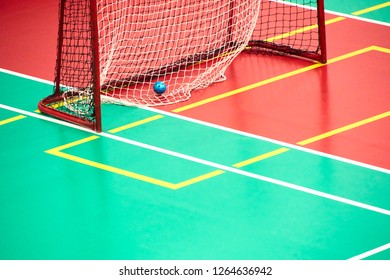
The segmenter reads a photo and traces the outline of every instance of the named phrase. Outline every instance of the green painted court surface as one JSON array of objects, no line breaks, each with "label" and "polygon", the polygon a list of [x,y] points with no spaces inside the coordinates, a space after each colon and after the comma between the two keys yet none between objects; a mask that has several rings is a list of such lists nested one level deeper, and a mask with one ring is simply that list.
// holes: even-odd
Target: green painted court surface
[{"label": "green painted court surface", "polygon": [[[0,108],[0,121],[21,115],[14,107],[29,112],[24,118],[0,126],[2,167],[0,187],[0,218],[1,222],[0,259],[270,259],[347,259],[388,243],[390,234],[390,187],[390,174],[302,149],[298,149],[262,138],[241,134],[181,118],[161,115],[154,120],[122,131],[95,136],[91,133],[39,118],[40,114],[34,112],[37,100],[52,88],[47,84],[0,72],[0,82],[5,88],[0,96],[0,103],[11,107]],[[108,130],[159,115],[150,110],[104,105],[103,112],[106,116],[104,126]],[[281,153],[249,164],[246,160],[282,149]],[[373,259],[389,259],[389,249],[368,258]],[[305,191],[306,189],[319,191],[336,197],[325,197]],[[166,150],[162,152],[139,146],[138,142]],[[361,203],[362,207],[339,201],[338,197]],[[303,189],[288,188],[288,183]],[[192,158],[205,160],[205,164],[197,162]],[[119,139],[135,141],[130,144]],[[214,166],[219,164],[225,171]],[[282,184],[273,183],[278,179]],[[374,206],[367,209],[364,205]]]}]

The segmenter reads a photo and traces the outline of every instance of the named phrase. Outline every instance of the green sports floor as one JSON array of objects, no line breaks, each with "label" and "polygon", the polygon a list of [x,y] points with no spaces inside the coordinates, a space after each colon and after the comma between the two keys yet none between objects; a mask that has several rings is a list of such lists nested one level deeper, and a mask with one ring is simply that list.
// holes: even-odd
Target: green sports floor
[{"label": "green sports floor", "polygon": [[[344,260],[354,258],[390,260],[390,169],[311,149],[282,140],[245,132],[182,115],[158,109],[133,108],[111,105],[103,105],[103,133],[96,134],[36,112],[38,101],[52,92],[51,78],[0,69],[0,133],[1,137],[0,216],[0,259],[7,260],[227,260]],[[349,15],[368,8],[383,6],[356,16],[390,24],[390,1],[345,1],[326,1],[326,9]],[[384,158],[389,157],[390,150],[383,150]]]}]

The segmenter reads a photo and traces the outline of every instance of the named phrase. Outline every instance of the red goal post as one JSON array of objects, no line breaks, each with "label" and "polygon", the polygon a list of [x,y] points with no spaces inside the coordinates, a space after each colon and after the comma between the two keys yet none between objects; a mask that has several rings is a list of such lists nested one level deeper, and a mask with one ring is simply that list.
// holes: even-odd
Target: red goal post
[{"label": "red goal post", "polygon": [[[297,56],[326,63],[326,53],[324,11],[323,0],[294,0],[290,1],[268,0],[205,0],[201,1],[185,0],[158,0],[154,1],[138,0],[60,0],[57,55],[54,90],[53,94],[40,101],[38,105],[41,112],[100,132],[102,128],[101,121],[101,102],[140,106],[155,106],[180,102],[189,99],[192,91],[225,79],[224,72],[238,54],[244,51]],[[153,90],[153,84],[158,81],[163,81],[168,89],[163,94],[157,94]]]}]

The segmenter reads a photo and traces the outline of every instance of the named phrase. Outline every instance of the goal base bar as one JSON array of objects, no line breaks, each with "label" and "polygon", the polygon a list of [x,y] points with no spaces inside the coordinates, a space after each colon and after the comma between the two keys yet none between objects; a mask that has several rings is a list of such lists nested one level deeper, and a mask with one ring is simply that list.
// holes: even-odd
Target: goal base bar
[{"label": "goal base bar", "polygon": [[62,120],[93,130],[97,132],[102,132],[102,127],[101,122],[96,118],[81,118],[78,116],[73,115],[63,110],[58,109],[63,102],[62,96],[50,96],[38,102],[38,108],[40,112]]},{"label": "goal base bar", "polygon": [[326,63],[327,61],[326,55],[317,52],[301,51],[297,49],[292,48],[286,45],[280,45],[273,43],[260,40],[253,40],[248,43],[246,50],[262,53],[277,53],[280,55],[286,55],[299,56],[299,57],[317,61],[322,63]]}]

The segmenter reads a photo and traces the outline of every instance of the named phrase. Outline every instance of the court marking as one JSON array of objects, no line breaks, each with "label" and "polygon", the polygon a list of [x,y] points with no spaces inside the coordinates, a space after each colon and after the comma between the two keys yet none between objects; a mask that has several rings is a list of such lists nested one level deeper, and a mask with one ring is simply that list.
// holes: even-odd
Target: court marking
[{"label": "court marking", "polygon": [[257,162],[273,157],[281,154],[286,152],[290,150],[290,149],[283,147],[260,155],[246,160],[240,162],[235,164],[233,164],[233,166],[239,168],[244,167]]},{"label": "court marking", "polygon": [[362,120],[333,130],[327,132],[307,139],[296,143],[296,144],[304,146],[305,145],[313,143],[324,139],[341,133],[350,130],[364,125],[390,116],[390,111],[387,111],[387,112],[368,118]]},{"label": "court marking", "polygon": [[75,162],[103,170],[120,175],[136,179],[141,181],[160,186],[168,188],[174,189],[174,184],[161,180],[146,176],[126,170],[114,167],[110,165],[103,164],[98,162],[79,157],[63,152],[57,148],[53,148],[44,152],[59,157]]},{"label": "court marking", "polygon": [[390,243],[388,243],[386,244],[368,251],[353,257],[352,257],[347,260],[360,260],[371,256],[379,253],[386,250],[390,249]]},{"label": "court marking", "polygon": [[[336,135],[341,133],[361,126],[390,116],[390,111],[365,119],[348,125],[347,125],[313,137],[307,139],[296,143],[298,145],[304,146]],[[273,157],[289,151],[291,150],[287,148],[279,148],[267,153],[251,158],[239,163],[232,165],[236,167],[241,167],[249,165],[267,158]]]},{"label": "court marking", "polygon": [[121,131],[125,130],[153,121],[160,119],[164,117],[163,115],[157,115],[150,117],[134,122],[118,127],[107,131],[110,133],[112,133],[114,134]]},{"label": "court marking", "polygon": [[[298,142],[295,145],[265,137],[256,135],[225,127],[203,121],[197,120],[177,114],[173,114],[156,108],[145,107],[144,109],[160,115],[165,115],[184,120],[215,128],[229,132],[253,138],[266,141],[305,152],[315,154],[340,161],[385,173],[390,174],[390,170],[383,168],[340,157],[306,148],[304,149],[300,148],[300,147],[326,138],[348,130],[365,124],[388,116],[388,112],[351,124],[345,126]],[[346,59],[372,51],[377,51],[390,54],[390,49],[377,46],[370,46],[329,60],[330,63],[338,62]],[[146,120],[143,124],[156,120],[155,118],[150,117],[145,119]],[[283,75],[287,78],[291,75],[285,74]],[[261,159],[264,155],[259,155],[258,158]],[[247,86],[248,89],[252,89],[252,86]],[[272,151],[268,153],[276,153],[276,151]],[[253,159],[249,159],[247,161],[249,162]],[[235,163],[239,166],[241,163]],[[175,113],[175,110],[171,111]],[[131,124],[129,124],[130,128]]]},{"label": "court marking", "polygon": [[[172,110],[172,112],[179,113],[205,104],[240,93],[244,91],[250,90],[275,81],[274,79],[279,80],[278,77],[283,80],[285,74],[271,78],[262,82],[257,83],[247,86],[219,95],[185,106]],[[345,20],[347,17],[344,17],[343,14],[337,13],[332,14],[339,15],[343,15],[338,17],[325,21],[325,25],[327,25],[339,22]],[[372,7],[359,11],[353,13],[351,14],[358,13],[360,15],[382,8],[384,8],[383,4],[376,6]],[[336,61],[329,60],[326,64],[322,64],[315,62],[316,63],[313,68],[309,66],[304,68],[304,72],[326,65]],[[294,31],[280,35],[281,36],[279,39],[283,38],[300,33],[304,32],[306,30],[302,28],[299,32]],[[293,71],[286,74],[290,74],[289,76],[293,76],[301,73]],[[312,29],[319,27],[316,25],[313,25],[309,28]],[[279,37],[273,37],[275,38],[266,39],[266,41],[278,38]],[[350,18],[363,20],[361,18],[355,18],[350,16],[349,17]],[[371,20],[365,20],[363,21],[367,21],[371,22]]]},{"label": "court marking", "polygon": [[370,205],[334,195],[319,191],[297,185],[280,180],[231,167],[205,160],[173,151],[121,137],[108,133],[103,132],[99,133],[90,130],[64,121],[37,114],[2,104],[0,104],[0,108],[16,112],[39,119],[87,132],[94,135],[104,137],[124,143],[172,156],[204,165],[216,168],[215,169],[229,172],[246,177],[261,181],[270,183],[274,185],[291,189],[309,194],[315,196],[357,207],[366,210],[371,211],[390,216],[390,210]]},{"label": "court marking", "polygon": [[178,113],[213,102],[218,100],[238,94],[247,91],[281,80],[290,77],[291,77],[320,67],[324,65],[318,63],[318,64],[311,65],[306,67],[302,68],[283,74],[274,77],[246,86],[237,89],[205,99],[182,107],[176,108],[171,111],[175,113]]},{"label": "court marking", "polygon": [[[54,148],[46,152],[51,154],[97,168],[147,182],[153,184],[172,189],[177,189],[183,187],[220,175],[224,173],[222,170],[216,170],[176,184],[171,183],[161,180],[125,170],[117,168],[111,166],[67,154],[61,151],[67,147],[68,147],[82,144],[89,141],[80,140],[73,143]],[[246,166],[267,158],[283,153],[290,149],[285,148],[282,148],[275,150],[235,164],[232,166],[238,168]],[[113,133],[121,131],[156,120],[161,119],[167,113],[163,113],[113,129],[109,130],[109,132]],[[383,48],[374,46],[356,51],[333,59],[334,62],[338,61],[372,50],[378,50],[390,53],[390,50]],[[346,129],[337,129],[338,134]],[[303,141],[297,143],[303,145]],[[323,134],[321,139],[325,138]],[[269,139],[263,139],[264,140],[269,141]],[[309,143],[315,142],[313,140]],[[283,145],[286,143],[279,143]],[[332,135],[328,135],[329,138]],[[316,138],[314,137],[309,139]]]},{"label": "court marking", "polygon": [[14,117],[13,117],[0,121],[0,126],[14,122],[25,118],[27,117],[23,115],[19,115]]},{"label": "court marking", "polygon": [[172,112],[177,113],[183,112],[206,104],[239,94],[271,83],[301,74],[309,71],[315,69],[329,65],[367,52],[372,51],[376,51],[388,53],[390,52],[390,50],[388,49],[376,46],[370,46],[365,48],[336,57],[328,60],[326,64],[317,63],[306,67],[295,70],[273,77],[267,79],[253,84],[249,85],[218,95],[181,107],[172,110]]},{"label": "court marking", "polygon": [[21,73],[6,69],[0,67],[0,72],[2,72],[6,74],[17,76],[26,79],[31,80],[45,84],[49,85],[53,85],[55,84],[51,81],[43,79],[36,77]]},{"label": "court marking", "polygon": [[[223,174],[220,169],[185,181],[177,184],[167,182],[140,174],[120,169],[107,165],[69,155],[61,151],[57,148],[51,149],[51,154],[91,166],[101,169],[144,181],[173,189],[177,189],[204,180]],[[279,154],[280,154],[289,150],[286,148],[281,148],[243,161],[233,165],[233,167],[242,167]],[[109,132],[114,133],[153,121],[160,119],[164,116],[165,112],[161,112],[161,114],[157,115],[138,121],[113,129],[109,130]],[[375,50],[390,53],[390,50],[376,46],[373,46],[353,52],[331,59],[330,62],[336,62],[370,51]],[[314,142],[313,140],[318,140],[335,135],[335,132],[340,133],[346,130],[345,128],[340,128],[330,134],[330,132],[298,142],[298,145],[302,145]],[[386,173],[390,173],[387,169],[372,168],[372,166],[366,165],[364,167],[381,171],[385,170]],[[277,143],[285,146],[286,143]],[[261,138],[264,140],[269,141],[270,139]],[[316,64],[315,67],[322,65],[320,64]],[[365,123],[364,120],[358,123]],[[177,118],[178,114],[173,116]],[[356,165],[356,161],[352,163]],[[289,77],[289,74],[284,76]],[[334,159],[336,157],[330,157]],[[336,159],[340,161],[340,158]],[[84,142],[79,142],[80,144]]]},{"label": "court marking", "polygon": [[[92,136],[45,151],[47,153],[73,161],[111,172],[156,185],[176,190],[196,183],[205,180],[224,174],[223,170],[217,170],[177,183],[172,183],[126,170],[118,168],[105,164],[64,153],[63,150],[72,147],[79,145],[98,139],[100,137]],[[385,113],[345,126],[306,140],[296,143],[299,145],[305,145],[333,136],[337,134],[382,118],[390,116],[390,111]],[[291,150],[288,148],[283,147],[248,159],[234,164],[232,166],[237,168],[241,168],[278,155]],[[145,120],[151,121],[159,119],[163,116],[161,115],[157,115],[151,117],[122,126],[120,128],[126,127],[126,129],[146,123]]]},{"label": "court marking", "polygon": [[384,8],[385,8],[390,6],[390,1],[380,4],[367,8],[360,10],[361,11],[352,12],[352,15],[356,15],[356,16],[368,13],[374,11]]},{"label": "court marking", "polygon": [[380,172],[390,174],[390,170],[388,169],[361,162],[354,160],[338,156],[315,150],[301,146],[266,137],[238,130],[207,122],[195,119],[181,115],[175,114],[158,109],[148,107],[150,108],[143,108],[143,109],[157,113],[162,114],[180,119],[202,125],[218,129],[224,131],[233,133],[239,135],[245,136],[251,138],[265,141],[293,149],[311,154],[320,156],[361,167]]},{"label": "court marking", "polygon": [[198,176],[201,178],[193,178],[189,180],[176,184],[168,182],[148,176],[126,170],[109,165],[90,160],[63,152],[63,150],[73,147],[81,145],[102,138],[96,135],[94,135],[85,138],[53,148],[45,151],[46,153],[59,157],[82,164],[86,165],[120,175],[128,177],[142,181],[148,183],[172,189],[177,189],[184,186],[190,182],[197,180],[202,180],[206,175]]},{"label": "court marking", "polygon": [[[373,6],[361,10],[359,11],[352,12],[351,14],[348,14],[340,12],[330,10],[326,10],[324,11],[328,14],[346,18],[375,24],[385,26],[390,26],[390,23],[372,19],[361,17],[357,15],[355,15],[355,13],[359,13],[359,15],[361,15],[374,11],[373,8],[377,6]],[[377,8],[375,8],[375,10],[380,10]],[[384,8],[386,7],[382,7],[380,8]]]},{"label": "court marking", "polygon": [[[170,183],[162,180],[136,173],[114,167],[94,161],[81,159],[83,158],[73,156],[63,152],[64,149],[82,144],[100,138],[95,136],[96,137],[89,137],[67,144],[46,151],[47,153],[80,163],[104,170],[147,182],[156,185],[176,190],[196,183],[205,180],[224,174],[223,170],[216,170],[190,179],[179,183]],[[388,112],[369,118],[354,123],[305,140],[295,143],[302,146],[319,141],[346,131],[389,116],[390,116],[390,110]],[[290,151],[290,148],[283,147],[245,160],[234,164],[232,166],[237,168],[241,168],[278,155]],[[161,119],[164,115],[156,115],[151,117],[122,126],[117,129],[113,129],[108,131],[121,131],[156,120]]]},{"label": "court marking", "polygon": [[[319,28],[317,24],[313,24],[315,25],[307,26],[297,29],[293,31],[287,32],[283,34],[273,37],[265,39],[265,41],[270,42],[283,39],[301,33],[315,29]],[[325,21],[325,25],[332,24],[341,21],[345,19],[344,17],[338,17],[328,20]]]},{"label": "court marking", "polygon": [[[333,11],[329,10],[325,10],[326,13],[350,18],[359,20],[364,21],[368,21],[379,24],[383,24],[383,22],[357,17],[359,15],[365,14],[374,11],[390,6],[390,2],[384,2],[384,3],[376,5],[357,11],[351,13],[351,15]],[[305,5],[293,3],[289,5],[295,6],[301,7],[305,9],[312,9],[316,10],[316,7],[313,7]],[[286,2],[278,0],[271,0],[269,1],[278,2],[276,3],[280,2],[283,4],[288,5],[290,4]]]}]

